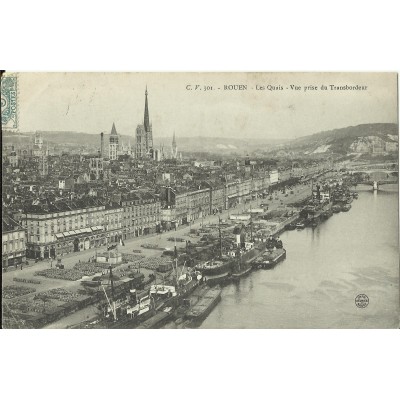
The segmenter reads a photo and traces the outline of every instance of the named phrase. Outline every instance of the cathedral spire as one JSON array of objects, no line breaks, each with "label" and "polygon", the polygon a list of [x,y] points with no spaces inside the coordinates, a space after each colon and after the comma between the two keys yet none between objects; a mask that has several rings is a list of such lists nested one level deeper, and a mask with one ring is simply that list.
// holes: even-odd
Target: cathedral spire
[{"label": "cathedral spire", "polygon": [[149,132],[150,130],[149,114],[148,107],[148,97],[147,99],[148,94],[147,90],[147,86],[146,84],[145,97],[145,102],[144,119],[144,126],[145,132]]},{"label": "cathedral spire", "polygon": [[117,132],[115,127],[115,123],[113,122],[111,133],[111,135],[117,135]]},{"label": "cathedral spire", "polygon": [[173,137],[172,146],[175,147],[176,147],[176,141],[175,132],[174,130]]},{"label": "cathedral spire", "polygon": [[177,146],[176,141],[175,130],[173,134],[172,149],[172,158],[175,159],[177,158]]}]

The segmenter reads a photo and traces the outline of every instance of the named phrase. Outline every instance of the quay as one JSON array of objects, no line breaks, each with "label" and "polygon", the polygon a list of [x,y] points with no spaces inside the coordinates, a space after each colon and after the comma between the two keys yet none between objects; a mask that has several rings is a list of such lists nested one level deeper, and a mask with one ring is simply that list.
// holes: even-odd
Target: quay
[{"label": "quay", "polygon": [[[5,300],[5,313],[13,324],[22,327],[43,327],[48,328],[85,327],[100,328],[99,317],[99,309],[108,309],[112,315],[107,297],[114,296],[115,300],[121,304],[128,301],[124,293],[135,290],[139,293],[148,291],[153,279],[163,285],[176,282],[175,268],[173,273],[158,272],[159,267],[172,263],[172,258],[162,254],[171,250],[170,232],[166,232],[124,241],[124,246],[118,246],[116,252],[122,255],[121,262],[114,266],[115,282],[104,289],[104,285],[88,284],[88,279],[74,279],[81,270],[84,274],[101,276],[105,266],[93,264],[97,251],[89,250],[63,257],[64,270],[58,270],[46,261],[39,262],[17,271],[9,271],[3,274],[4,286],[18,286],[19,281],[24,281],[26,286],[36,289],[32,293],[28,293]],[[240,215],[247,215],[242,204],[217,216],[210,216],[187,226],[181,226],[176,229],[175,236],[185,238],[176,244],[180,262],[179,268],[182,276],[196,268],[194,254],[202,253],[208,260],[218,245],[218,236],[223,236],[227,242],[230,235],[241,226],[242,232],[236,235],[238,242],[243,235],[253,239],[255,245],[247,250],[240,256],[243,261],[241,267],[214,275],[216,280],[205,274],[201,279],[202,285],[224,284],[247,275],[254,267],[254,261],[263,255],[268,237],[277,239],[278,235],[301,218],[305,208],[292,205],[297,203],[303,205],[312,198],[312,183],[308,182],[294,187],[293,193],[286,197],[278,191],[268,203],[268,209],[258,214],[250,213],[250,218],[244,223],[234,217]],[[138,323],[120,322],[116,326],[131,328],[136,326],[145,327],[157,327],[167,323],[178,315],[175,311],[179,306],[179,302],[170,305],[166,302],[156,310],[147,314],[143,321]],[[277,252],[277,257],[273,256],[271,265],[284,259],[283,252],[277,250],[268,253]],[[181,303],[190,297],[194,285],[180,296]],[[325,211],[317,208],[313,215],[313,219],[321,219]],[[206,304],[206,295],[199,301],[199,307],[211,311]],[[58,274],[71,276],[68,281],[58,278]],[[135,282],[134,274],[143,276],[140,282]],[[86,259],[90,262],[82,263],[80,259]],[[191,310],[193,319],[196,312]],[[41,283],[34,285],[35,279]],[[196,280],[194,274],[190,279]],[[224,226],[221,230],[221,220]],[[105,273],[104,280],[108,277]],[[140,299],[136,301],[140,305]]]}]

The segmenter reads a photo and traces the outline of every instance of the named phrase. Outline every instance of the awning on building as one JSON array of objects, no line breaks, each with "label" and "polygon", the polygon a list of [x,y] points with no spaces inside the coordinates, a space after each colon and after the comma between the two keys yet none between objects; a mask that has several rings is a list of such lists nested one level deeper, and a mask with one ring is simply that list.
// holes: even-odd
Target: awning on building
[{"label": "awning on building", "polygon": [[57,239],[60,239],[64,237],[63,233],[56,233],[55,236]]}]

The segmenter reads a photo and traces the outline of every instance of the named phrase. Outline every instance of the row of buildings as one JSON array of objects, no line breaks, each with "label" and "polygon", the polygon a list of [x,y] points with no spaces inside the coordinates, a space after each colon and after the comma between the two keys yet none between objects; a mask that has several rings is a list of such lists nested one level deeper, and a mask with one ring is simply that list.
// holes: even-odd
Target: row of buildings
[{"label": "row of buildings", "polygon": [[[184,224],[190,224],[194,221],[267,195],[268,191],[275,185],[297,177],[306,176],[331,167],[331,163],[324,163],[287,169],[273,169],[259,161],[230,162],[200,166],[185,164],[152,164],[145,168],[132,170],[132,164],[127,164],[128,170],[135,175],[135,183],[130,183],[129,174],[124,180],[124,167],[116,174],[118,180],[106,182],[101,179],[103,159],[90,160],[89,171],[95,181],[91,183],[70,182],[70,179],[42,180],[36,182],[10,181],[3,190],[3,206],[15,221],[14,228],[19,231],[25,247],[18,248],[3,246],[3,266],[12,265],[21,261],[21,251],[30,259],[55,257],[65,254],[103,246],[132,238],[176,228]],[[80,171],[85,161],[80,155],[74,155],[67,159],[70,168],[74,171]],[[3,236],[3,243],[9,243],[11,239]]]},{"label": "row of buildings", "polygon": [[[91,196],[78,199],[51,199],[44,196],[13,215],[15,222],[12,228],[21,233],[27,257],[32,259],[56,257],[65,254],[103,246],[136,237],[168,230],[183,224],[187,224],[211,214],[217,213],[258,196],[271,185],[270,174],[260,177],[226,182],[206,181],[194,188],[165,186],[161,189],[161,193],[153,193],[148,190],[122,190],[112,195],[108,201]],[[14,248],[5,247],[3,251],[3,266],[22,261],[20,255],[15,253]],[[3,243],[9,243],[8,239],[3,236]],[[3,227],[3,232],[7,234],[8,230]],[[277,176],[275,170],[271,175]]]},{"label": "row of buildings", "polygon": [[[103,246],[120,242],[126,239],[160,231],[160,203],[157,197],[146,191],[136,191],[131,193],[120,195],[117,201],[105,201],[92,197],[86,197],[82,199],[51,201],[45,198],[35,202],[22,212],[14,214],[15,219],[18,229],[25,232],[26,256],[31,259],[52,258],[65,254]],[[14,265],[16,261],[11,261],[7,265]],[[3,255],[7,253],[3,247]]]}]

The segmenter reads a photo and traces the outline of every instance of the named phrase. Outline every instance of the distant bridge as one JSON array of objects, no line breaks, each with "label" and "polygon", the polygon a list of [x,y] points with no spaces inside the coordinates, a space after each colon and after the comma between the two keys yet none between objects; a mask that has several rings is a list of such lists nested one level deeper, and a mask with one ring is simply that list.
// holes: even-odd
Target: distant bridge
[{"label": "distant bridge", "polygon": [[374,170],[374,171],[379,169],[392,170],[397,170],[398,172],[399,166],[398,162],[387,162],[385,163],[377,163],[373,164],[369,163],[364,164],[354,165],[351,167],[357,172],[361,172],[365,170]]},{"label": "distant bridge", "polygon": [[377,169],[375,170],[362,170],[348,171],[351,173],[361,173],[366,177],[363,181],[358,183],[367,184],[373,186],[374,189],[378,190],[379,186],[383,185],[388,184],[398,183],[398,170]]}]

